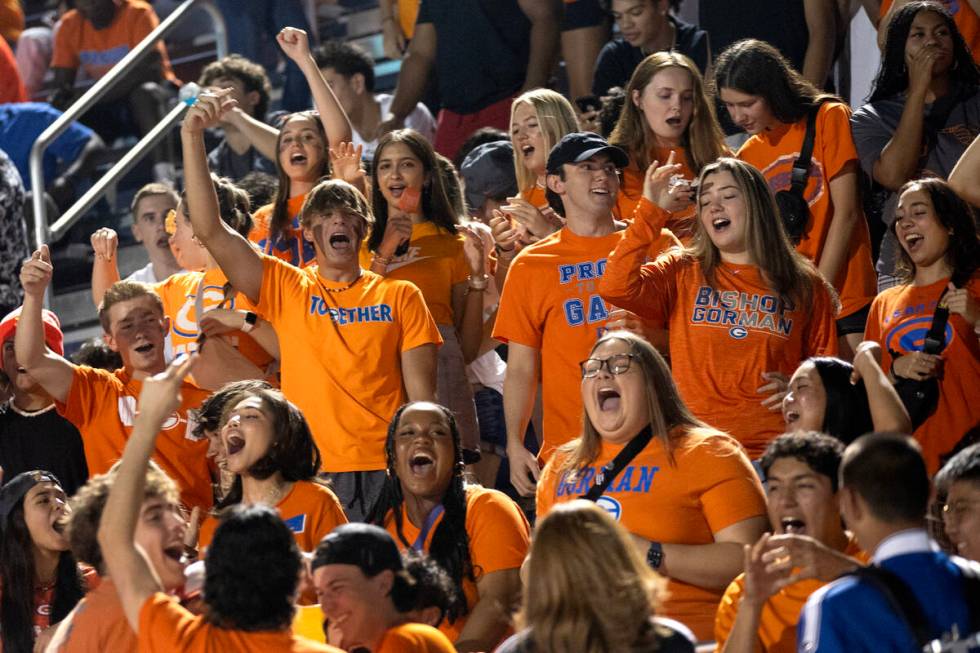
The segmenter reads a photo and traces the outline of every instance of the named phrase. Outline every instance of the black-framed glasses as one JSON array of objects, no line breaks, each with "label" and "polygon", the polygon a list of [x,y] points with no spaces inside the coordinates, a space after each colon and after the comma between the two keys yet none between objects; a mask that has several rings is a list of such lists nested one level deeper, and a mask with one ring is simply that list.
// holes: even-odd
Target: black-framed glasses
[{"label": "black-framed glasses", "polygon": [[595,358],[590,358],[580,362],[580,367],[583,378],[590,378],[596,376],[601,370],[604,365],[611,375],[618,375],[627,372],[630,368],[634,354],[627,353],[625,354],[616,354],[603,359]]}]

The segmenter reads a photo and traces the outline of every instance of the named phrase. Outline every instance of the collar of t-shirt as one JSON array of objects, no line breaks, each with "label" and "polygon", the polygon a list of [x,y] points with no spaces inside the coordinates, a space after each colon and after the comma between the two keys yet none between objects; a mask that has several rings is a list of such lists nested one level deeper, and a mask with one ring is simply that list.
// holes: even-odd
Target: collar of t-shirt
[{"label": "collar of t-shirt", "polygon": [[923,529],[908,529],[893,534],[884,539],[877,548],[872,558],[873,564],[879,564],[885,560],[895,557],[909,554],[930,552],[939,550],[938,545],[930,539],[927,532]]}]

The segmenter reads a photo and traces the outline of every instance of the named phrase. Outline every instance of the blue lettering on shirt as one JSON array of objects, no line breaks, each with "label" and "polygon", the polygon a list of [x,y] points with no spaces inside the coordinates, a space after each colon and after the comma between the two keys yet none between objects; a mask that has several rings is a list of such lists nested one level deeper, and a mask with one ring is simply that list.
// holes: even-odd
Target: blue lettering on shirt
[{"label": "blue lettering on shirt", "polygon": [[[650,491],[656,473],[660,470],[660,466],[634,465],[629,465],[615,478],[606,490],[605,494],[646,493]],[[586,494],[592,486],[596,473],[596,466],[588,466],[576,473],[566,473],[559,482],[556,489],[556,497],[572,496],[577,497]]]},{"label": "blue lettering on shirt", "polygon": [[82,65],[89,66],[113,66],[124,58],[129,51],[129,45],[121,45],[107,50],[84,50],[79,52],[79,60]]},{"label": "blue lettering on shirt", "polygon": [[781,299],[775,295],[762,295],[736,291],[719,291],[709,286],[700,286],[696,293],[694,308],[691,315],[691,323],[727,328],[731,338],[738,340],[745,338],[750,331],[762,332],[788,338],[792,331],[794,318],[787,317],[786,313],[793,310],[792,304]]},{"label": "blue lettering on shirt", "polygon": [[343,326],[351,324],[374,322],[389,323],[393,322],[392,308],[387,304],[381,304],[348,308],[342,307],[331,307],[327,305],[323,298],[312,294],[309,311],[310,315],[329,316],[334,323]]},{"label": "blue lettering on shirt", "polygon": [[306,516],[304,513],[290,518],[283,520],[290,531],[297,534],[302,534],[305,530]]}]

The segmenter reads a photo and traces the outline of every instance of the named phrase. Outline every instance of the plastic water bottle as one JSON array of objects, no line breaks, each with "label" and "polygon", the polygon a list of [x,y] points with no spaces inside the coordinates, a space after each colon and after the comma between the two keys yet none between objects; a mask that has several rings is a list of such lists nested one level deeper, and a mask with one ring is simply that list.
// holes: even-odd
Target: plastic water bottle
[{"label": "plastic water bottle", "polygon": [[192,106],[196,103],[198,95],[200,94],[202,90],[200,86],[193,82],[188,82],[181,87],[179,93],[179,100],[188,106]]}]

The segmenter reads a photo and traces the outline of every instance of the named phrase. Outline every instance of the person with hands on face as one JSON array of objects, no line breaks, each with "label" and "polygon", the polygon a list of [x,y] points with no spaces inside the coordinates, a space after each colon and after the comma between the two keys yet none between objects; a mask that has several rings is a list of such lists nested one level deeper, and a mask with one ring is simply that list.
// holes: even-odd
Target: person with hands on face
[{"label": "person with hands on face", "polygon": [[202,130],[215,123],[232,104],[221,94],[206,94],[190,109],[182,128],[187,199],[194,233],[214,257],[234,287],[256,305],[256,309],[278,332],[290,335],[280,340],[282,392],[302,410],[323,457],[324,467],[350,519],[362,517],[372,505],[386,474],[383,447],[387,424],[386,416],[407,400],[431,400],[435,398],[437,349],[442,340],[420,291],[413,284],[362,270],[358,263],[359,248],[374,218],[363,195],[348,183],[338,180],[321,181],[309,194],[300,213],[303,239],[316,251],[317,264],[300,270],[276,257],[261,254],[219,218],[218,201],[208,175]]},{"label": "person with hands on face", "polygon": [[[15,335],[15,351],[17,359],[30,376],[55,400],[58,412],[75,425],[81,434],[90,474],[106,473],[120,455],[133,427],[136,400],[144,379],[165,368],[164,336],[170,327],[159,296],[142,283],[119,281],[106,291],[99,308],[99,317],[106,344],[122,358],[123,367],[112,372],[73,364],[45,346],[42,313],[43,296],[54,274],[47,245],[42,245],[22,267],[21,282],[26,295]],[[178,483],[185,507],[210,507],[212,503],[210,473],[205,456],[207,442],[188,437],[189,423],[186,411],[202,402],[208,393],[188,383],[183,389],[184,403],[164,422],[155,457],[166,473]]]},{"label": "person with hands on face", "polygon": [[[577,362],[589,351],[614,310],[598,295],[598,283],[605,270],[607,256],[622,238],[621,224],[614,221],[613,210],[620,185],[619,170],[629,162],[626,153],[594,133],[574,132],[565,135],[550,152],[547,161],[549,201],[564,214],[566,225],[556,233],[523,249],[512,263],[501,296],[493,337],[509,344],[508,363],[504,386],[504,406],[512,484],[524,497],[532,494],[540,472],[539,461],[524,447],[524,436],[534,404],[540,378],[542,382],[543,422],[542,462],[547,460],[554,448],[579,436],[581,407],[579,396],[572,390],[578,382]],[[650,250],[661,251],[679,242],[666,230],[650,242]]]},{"label": "person with hands on face", "polygon": [[672,369],[682,396],[696,416],[741,441],[752,458],[761,455],[769,441],[784,429],[779,409],[788,373],[810,355],[834,355],[838,349],[834,321],[837,297],[810,262],[797,253],[787,239],[768,184],[757,169],[736,159],[724,158],[703,168],[697,184],[697,218],[691,246],[685,251],[673,250],[644,265],[651,239],[671,216],[665,209],[677,194],[669,185],[670,165],[651,172],[634,221],[610,257],[599,290],[603,298],[644,318],[664,321],[668,326]]},{"label": "person with hands on face", "polygon": [[489,282],[482,238],[471,227],[459,224],[461,218],[451,204],[435,152],[425,138],[413,129],[391,131],[379,140],[373,164],[372,182],[375,223],[360,253],[360,265],[380,275],[412,282],[418,287],[439,329],[444,344],[439,348],[437,399],[452,410],[459,420],[468,465],[479,459],[479,434],[471,389],[465,375],[465,366],[477,357],[483,338],[483,298]]},{"label": "person with hands on face", "polygon": [[197,354],[179,357],[163,372],[148,379],[142,388],[133,435],[127,444],[102,514],[97,540],[110,576],[114,581],[128,623],[137,636],[140,650],[169,652],[213,650],[266,651],[288,651],[292,653],[334,652],[338,649],[299,638],[289,631],[294,611],[293,603],[301,568],[299,551],[289,530],[273,509],[262,506],[235,507],[224,516],[207,556],[204,597],[206,613],[196,617],[163,592],[146,559],[133,541],[146,481],[146,469],[155,446],[156,433],[171,412],[180,404],[183,381],[199,358]]},{"label": "person with hands on face", "polygon": [[[967,432],[980,421],[980,404],[976,400],[976,389],[980,383],[980,343],[976,332],[980,317],[980,241],[970,207],[942,180],[932,178],[908,182],[900,190],[893,230],[901,249],[896,271],[902,283],[879,294],[872,303],[864,338],[880,343],[882,350],[882,365],[893,381],[898,378],[920,381],[932,378],[938,379],[939,397],[935,410],[920,424],[914,424],[914,437],[919,442],[930,473],[937,471],[942,457],[952,451]],[[945,304],[950,311],[945,332],[945,349],[938,355],[922,351],[937,306]]]},{"label": "person with hands on face", "polygon": [[[710,640],[713,617],[722,591],[742,569],[742,545],[755,542],[765,529],[765,501],[759,480],[742,448],[730,437],[694,418],[680,398],[664,360],[648,342],[629,332],[613,331],[602,337],[581,363],[580,397],[584,406],[583,436],[562,446],[547,463],[537,487],[537,513],[540,520],[556,505],[584,496],[597,484],[610,481],[595,503],[616,516],[632,535],[635,546],[653,568],[668,579],[669,596],[659,613],[682,622],[701,640]],[[639,448],[618,473],[612,462],[627,446]]]},{"label": "person with hands on face", "polygon": [[837,475],[844,446],[838,439],[813,431],[800,431],[780,436],[771,442],[760,462],[766,477],[768,515],[773,533],[766,533],[756,543],[744,545],[744,572],[730,584],[718,607],[714,629],[719,653],[761,652],[766,653],[791,653],[796,651],[796,625],[800,610],[810,594],[827,582],[867,561],[868,557],[844,529],[839,518]]},{"label": "person with hands on face", "polygon": [[[287,26],[277,35],[276,40],[285,54],[298,65],[306,78],[312,92],[316,111],[302,111],[288,115],[280,121],[278,134],[273,145],[267,144],[273,150],[279,184],[274,202],[258,209],[254,216],[255,225],[248,237],[266,254],[275,256],[299,267],[311,265],[315,259],[315,252],[310,243],[303,238],[299,215],[307,194],[321,180],[330,175],[331,150],[351,141],[351,125],[336,97],[325,81],[310,52],[308,37],[305,31]],[[234,112],[232,105],[221,113],[222,118]],[[360,178],[346,179],[358,186]]]},{"label": "person with hands on face", "polygon": [[781,408],[787,432],[818,431],[832,436],[847,444],[863,434],[874,431],[909,432],[913,431],[908,412],[880,363],[881,346],[875,341],[864,341],[858,345],[852,364],[834,357],[814,357],[802,362],[790,379],[781,402]]},{"label": "person with hands on face", "polygon": [[388,480],[367,521],[387,529],[402,550],[412,549],[428,554],[448,572],[453,582],[455,599],[440,629],[454,644],[457,651],[492,651],[505,636],[509,622],[508,606],[514,605],[520,591],[519,568],[527,553],[530,537],[530,528],[524,515],[513,501],[498,491],[464,483],[460,433],[451,411],[437,404],[414,402],[401,407],[393,417],[386,444],[388,463]]}]

